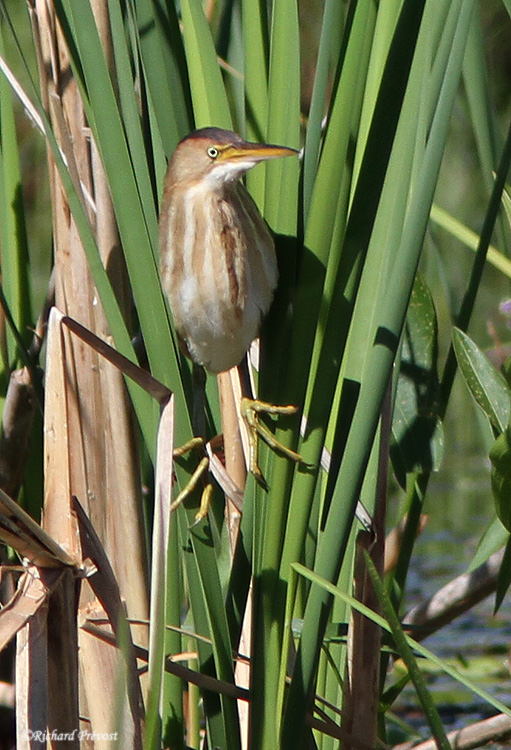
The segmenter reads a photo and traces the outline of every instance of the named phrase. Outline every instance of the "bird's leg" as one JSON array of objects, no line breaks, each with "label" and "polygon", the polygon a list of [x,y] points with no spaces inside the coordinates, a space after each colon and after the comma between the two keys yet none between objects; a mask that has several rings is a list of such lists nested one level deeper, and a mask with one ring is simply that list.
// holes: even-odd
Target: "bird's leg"
[{"label": "bird's leg", "polygon": [[[249,470],[265,489],[267,486],[258,464],[258,436],[264,440],[271,449],[296,462],[300,462],[302,460],[300,455],[277,440],[268,428],[259,420],[258,415],[262,413],[277,415],[291,415],[297,412],[297,407],[292,405],[284,406],[278,406],[244,395],[241,399],[240,412],[248,427],[249,447]],[[249,380],[247,363],[245,362],[239,366],[243,392],[251,392],[251,385]]]},{"label": "bird's leg", "polygon": [[[191,476],[187,484],[179,493],[172,503],[170,508],[171,512],[178,508],[182,503],[195,489],[199,481],[208,470],[209,466],[209,460],[207,456],[204,456]],[[201,498],[200,508],[196,515],[196,522],[198,522],[207,515],[209,508],[212,486],[209,481],[204,488]],[[183,449],[190,447],[196,447],[189,445],[194,441],[188,441],[190,442],[178,449],[178,455],[183,455]],[[199,444],[203,444],[203,440],[199,438]],[[176,457],[176,451],[173,456]]]},{"label": "bird's leg", "polygon": [[271,449],[296,462],[300,462],[302,460],[300,455],[277,440],[267,427],[258,418],[258,414],[263,413],[275,415],[291,415],[297,412],[296,406],[278,406],[255,399],[245,397],[241,399],[240,411],[248,426],[249,446],[249,470],[265,488],[266,483],[258,464],[258,443],[257,436],[263,439]]},{"label": "bird's leg", "polygon": [[206,431],[205,406],[206,373],[203,367],[193,362],[192,376],[193,398],[192,429],[195,436],[205,439]]},{"label": "bird's leg", "polygon": [[[179,457],[196,448],[204,449],[206,428],[205,423],[205,391],[206,375],[204,370],[201,366],[193,364],[193,404],[192,425],[194,437],[182,446],[174,450],[174,458]],[[208,515],[213,487],[208,475],[209,469],[209,458],[204,455],[184,488],[179,493],[171,505],[171,512],[181,505],[195,489],[202,478],[208,477],[202,492],[200,506],[195,518],[194,526]]]}]

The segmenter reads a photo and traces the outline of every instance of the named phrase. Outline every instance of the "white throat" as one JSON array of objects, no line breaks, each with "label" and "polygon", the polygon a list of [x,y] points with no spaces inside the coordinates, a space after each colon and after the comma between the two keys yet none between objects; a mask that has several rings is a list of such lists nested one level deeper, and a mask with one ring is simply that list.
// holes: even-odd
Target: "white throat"
[{"label": "white throat", "polygon": [[234,162],[226,162],[215,165],[214,169],[209,173],[203,181],[203,185],[211,189],[217,189],[227,182],[234,182],[255,165],[256,162],[249,160],[241,160]]}]

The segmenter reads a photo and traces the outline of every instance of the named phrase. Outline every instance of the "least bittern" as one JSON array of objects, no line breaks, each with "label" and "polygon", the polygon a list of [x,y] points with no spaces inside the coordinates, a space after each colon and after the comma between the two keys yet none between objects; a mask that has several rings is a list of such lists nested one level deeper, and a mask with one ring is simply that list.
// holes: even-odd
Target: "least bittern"
[{"label": "least bittern", "polygon": [[[165,179],[160,221],[161,276],[182,348],[197,366],[217,374],[239,365],[259,331],[262,320],[269,310],[278,278],[277,264],[273,238],[256,205],[239,178],[259,162],[272,158],[295,155],[293,148],[247,142],[232,132],[215,128],[205,128],[193,132],[179,143],[169,163]],[[250,470],[261,478],[257,464],[255,430],[274,448],[294,460],[300,460],[298,455],[278,442],[257,417],[257,413],[290,414],[295,407],[278,407],[243,396],[241,407],[251,435]],[[194,430],[200,431],[195,418]]]}]

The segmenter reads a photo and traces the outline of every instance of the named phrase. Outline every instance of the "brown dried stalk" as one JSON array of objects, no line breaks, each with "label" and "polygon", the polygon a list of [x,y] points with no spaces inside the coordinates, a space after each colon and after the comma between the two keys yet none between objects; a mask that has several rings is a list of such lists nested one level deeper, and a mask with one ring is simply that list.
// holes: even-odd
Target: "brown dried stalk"
[{"label": "brown dried stalk", "polygon": [[[504,742],[511,738],[511,718],[504,714],[500,714],[470,725],[459,730],[455,730],[447,734],[447,738],[452,747],[456,750],[472,750],[475,748],[483,747],[490,742]],[[436,750],[437,745],[435,740],[431,739],[424,742],[415,743],[409,742],[394,746],[394,750]]]},{"label": "brown dried stalk", "polygon": [[[343,729],[347,732],[359,743],[374,747],[377,739],[379,699],[379,681],[381,654],[381,630],[376,624],[356,611],[352,611],[348,634],[348,651],[346,676],[343,693]],[[362,549],[367,549],[379,573],[383,575],[385,548],[384,537],[388,475],[388,462],[391,419],[391,389],[389,385],[382,409],[381,430],[378,449],[378,476],[376,490],[375,509],[372,532],[361,531],[358,536],[354,575],[355,585],[354,597],[376,612],[380,612],[380,607],[366,568]],[[344,742],[345,750],[356,750],[357,745],[351,739]]]},{"label": "brown dried stalk", "polygon": [[[88,345],[64,329],[54,315],[50,320],[46,367],[45,452],[45,490],[43,527],[72,557],[81,558],[80,540],[71,498],[75,495],[80,498],[113,568],[129,616],[135,620],[148,618],[147,558],[141,508],[141,485],[132,411],[121,373]],[[32,10],[33,30],[38,56],[42,96],[72,178],[86,208],[104,262],[110,274],[120,304],[128,318],[130,299],[108,187],[86,120],[79,92],[72,75],[68,55],[51,0],[35,0]],[[81,635],[78,650],[77,607],[97,606],[95,594],[86,580],[82,583],[79,604],[76,599],[74,578],[64,579],[50,598],[48,616],[51,627],[48,632],[47,711],[48,728],[60,730],[79,727],[78,714],[88,717],[87,731],[107,734],[118,719],[118,694],[112,687],[123,668],[123,659],[106,647],[102,648]],[[86,257],[56,168],[49,152],[49,170],[52,199],[55,259],[55,293],[57,307],[108,341],[109,332],[88,267]],[[93,7],[108,60],[111,51],[106,2],[94,2]],[[133,715],[129,726],[123,725],[122,747],[140,747],[141,727]],[[82,683],[78,707],[78,659]],[[136,637],[142,643],[147,634],[144,628]],[[76,739],[68,747],[79,747]]]}]

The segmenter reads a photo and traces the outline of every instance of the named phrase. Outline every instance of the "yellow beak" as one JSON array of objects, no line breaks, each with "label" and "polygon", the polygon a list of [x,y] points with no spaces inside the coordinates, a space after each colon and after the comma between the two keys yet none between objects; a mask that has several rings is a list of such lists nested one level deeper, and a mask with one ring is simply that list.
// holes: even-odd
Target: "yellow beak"
[{"label": "yellow beak", "polygon": [[247,142],[234,146],[229,146],[220,152],[220,161],[229,160],[235,161],[240,160],[249,160],[255,163],[267,159],[296,155],[300,152],[292,148],[269,144],[262,144]]}]

